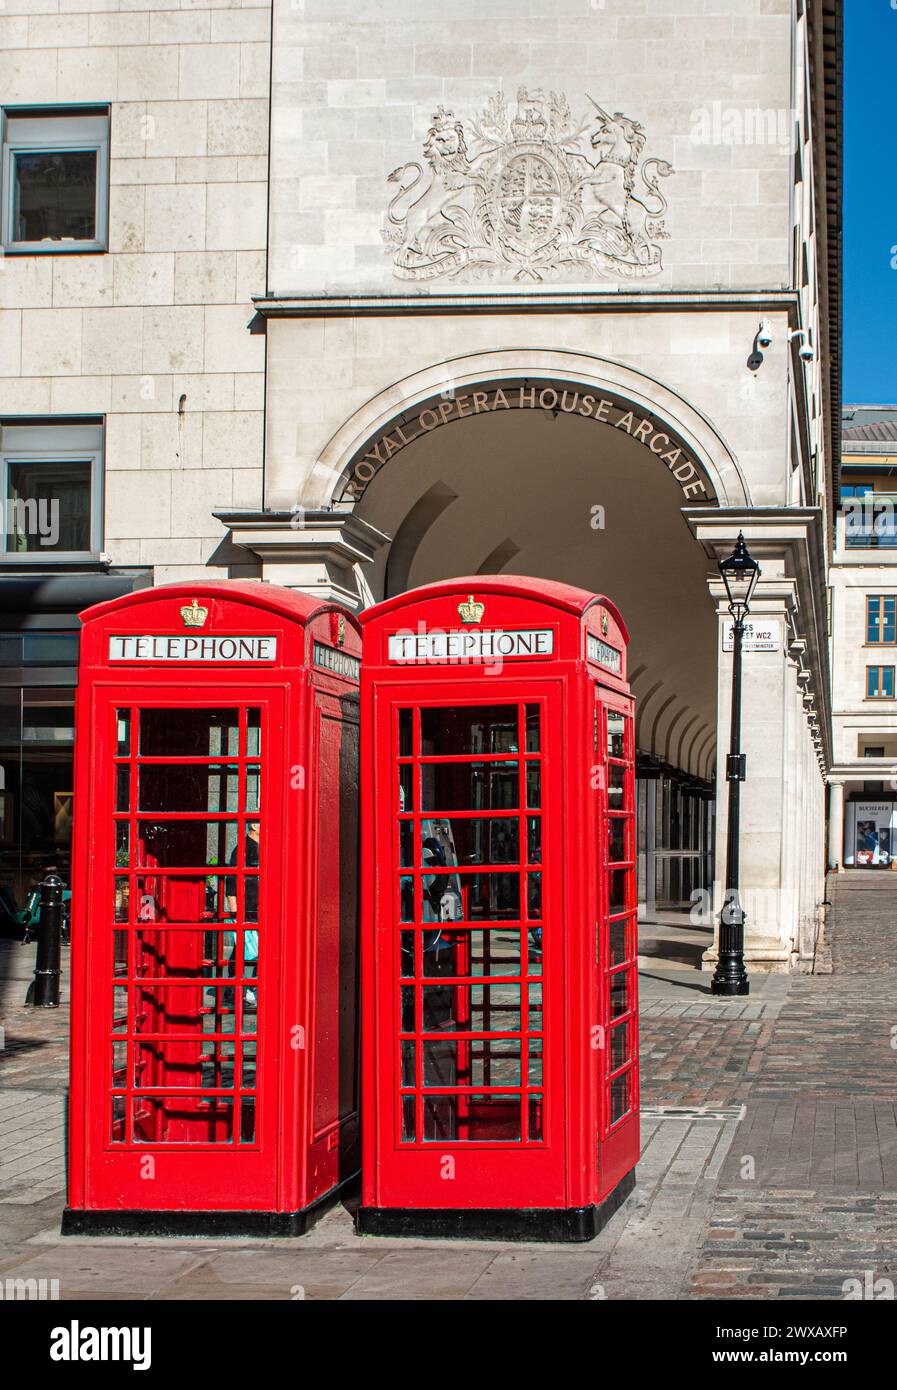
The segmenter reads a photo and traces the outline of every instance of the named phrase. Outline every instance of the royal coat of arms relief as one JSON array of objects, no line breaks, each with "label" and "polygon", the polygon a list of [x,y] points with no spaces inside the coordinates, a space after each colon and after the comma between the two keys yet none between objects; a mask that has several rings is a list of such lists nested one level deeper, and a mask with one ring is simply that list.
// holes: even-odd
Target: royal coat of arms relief
[{"label": "royal coat of arms relief", "polygon": [[674,172],[665,160],[642,156],[646,139],[642,125],[619,112],[608,114],[590,96],[591,109],[579,122],[573,119],[565,95],[519,89],[513,115],[501,91],[468,126],[441,105],[434,114],[423,147],[424,161],[405,163],[388,176],[398,187],[388,206],[383,234],[392,258],[394,275],[402,280],[423,281],[440,277],[491,278],[512,272],[515,280],[571,279],[583,276],[635,279],[656,275],[663,269],[660,242],[667,237],[662,218],[668,206],[658,181]]}]

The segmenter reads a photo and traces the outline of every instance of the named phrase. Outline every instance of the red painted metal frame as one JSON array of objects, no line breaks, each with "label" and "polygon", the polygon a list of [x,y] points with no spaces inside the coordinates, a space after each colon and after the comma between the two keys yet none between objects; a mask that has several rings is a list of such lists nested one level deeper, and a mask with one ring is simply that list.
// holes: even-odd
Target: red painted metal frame
[{"label": "red painted metal frame", "polygon": [[[72,1019],[68,1212],[302,1213],[331,1192],[358,1167],[356,986],[357,788],[358,683],[346,669],[361,656],[357,621],[342,609],[265,583],[236,582],[160,586],[85,612],[76,719],[72,940]],[[148,936],[148,924],[135,916],[139,878],[191,881],[189,870],[131,863],[129,924],[112,922],[116,822],[131,825],[131,854],[136,854],[137,805],[133,788],[127,814],[115,814],[115,710],[153,707],[179,712],[208,708],[239,709],[243,734],[238,753],[184,757],[184,764],[236,766],[245,786],[247,709],[261,709],[261,813],[254,817],[241,793],[237,812],[149,812],[140,819],[238,822],[237,844],[243,847],[245,821],[261,819],[258,973],[245,972],[237,947],[236,974],[216,986],[201,978],[197,991],[231,990],[236,1028],[252,994],[257,1001],[255,1130],[249,1143],[197,1140],[203,1127],[191,1120],[190,1087],[175,1088],[165,1079],[155,1092],[176,1093],[184,1115],[180,1142],[132,1142],[111,1128],[110,1095],[123,1093],[131,1112],[136,1084],[133,998],[150,983],[138,967],[137,944]],[[180,609],[195,599],[209,611],[201,635],[276,635],[279,644],[274,662],[244,664],[109,662],[110,635],[185,635]],[[131,1005],[125,1076],[111,1074],[113,930],[128,932]],[[219,917],[176,927],[153,920],[152,932],[166,932],[166,958],[199,959],[210,933],[231,928]],[[199,1047],[221,1051],[212,1035],[199,1033],[168,1052],[195,1073]],[[194,1086],[192,1104],[199,1112],[216,1090]],[[242,847],[235,877],[242,911]],[[216,869],[197,865],[191,877],[214,876]],[[242,1096],[235,1071],[230,1091]],[[163,1059],[168,1040],[156,1040]],[[135,780],[134,742],[129,762]]]},{"label": "red painted metal frame", "polygon": [[[363,612],[362,723],[362,1044],[363,1214],[599,1208],[635,1166],[639,1150],[636,973],[633,701],[626,680],[627,629],[611,601],[562,584],[508,576],[474,576],[416,589]],[[483,1138],[421,1137],[422,1098],[440,1090],[423,1086],[422,1061],[415,1054],[413,1084],[402,1085],[400,977],[420,991],[420,940],[414,979],[401,964],[400,931],[413,931],[419,939],[431,928],[402,922],[400,876],[414,879],[414,902],[420,904],[422,879],[435,873],[424,865],[415,830],[411,868],[401,865],[398,820],[488,816],[489,810],[406,807],[399,807],[397,764],[420,765],[419,734],[410,750],[400,755],[397,710],[419,710],[516,705],[519,713],[537,703],[542,711],[540,759],[542,770],[542,950],[544,961],[543,1125],[534,1139]],[[478,630],[553,629],[555,652],[548,658],[509,659],[488,675],[482,665],[430,660],[423,665],[389,661],[388,638],[396,634]],[[629,827],[623,875],[626,956],[618,967],[612,966],[607,848],[611,819],[607,798],[609,768],[622,778],[621,812]],[[611,982],[623,972],[630,987],[625,1014],[629,1035],[629,1051],[611,1070]],[[521,798],[516,805],[490,814],[519,820],[519,861],[495,866],[520,872],[520,941],[528,939],[524,897],[527,811]],[[608,759],[607,711],[625,718],[623,757]],[[626,1112],[611,1119],[611,1081],[630,1076]],[[457,608],[471,595],[486,608],[478,624],[463,626]],[[619,671],[598,664],[589,636],[619,652]],[[525,740],[519,732],[516,752],[493,754],[493,761],[517,761],[522,787]],[[417,1126],[403,1130],[402,1097],[415,1096]],[[488,763],[488,754],[453,754],[424,760]],[[420,1001],[415,994],[415,1032],[420,1051]],[[457,929],[486,930],[489,923],[479,918]],[[519,982],[524,989],[532,969],[521,961]],[[527,1071],[520,1076],[520,1094],[527,1095]],[[473,1042],[470,1032],[446,1035]],[[519,1032],[524,1043],[528,1035],[524,1017]]]}]

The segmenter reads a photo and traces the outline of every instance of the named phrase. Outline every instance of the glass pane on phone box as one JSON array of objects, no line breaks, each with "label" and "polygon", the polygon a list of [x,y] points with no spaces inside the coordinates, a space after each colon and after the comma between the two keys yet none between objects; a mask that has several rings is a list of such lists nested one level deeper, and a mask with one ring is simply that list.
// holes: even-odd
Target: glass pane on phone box
[{"label": "glass pane on phone box", "polygon": [[458,1045],[456,1041],[448,1038],[438,1039],[423,1039],[422,1044],[423,1083],[424,1087],[439,1087],[469,1084],[469,1044],[464,1047],[468,1059],[459,1070],[459,1060]]},{"label": "glass pane on phone box", "polygon": [[129,919],[130,884],[127,877],[121,876],[113,879],[113,920],[117,923],[126,923]]},{"label": "glass pane on phone box", "polygon": [[610,1015],[614,1019],[627,1012],[629,1007],[628,970],[621,970],[610,977]]},{"label": "glass pane on phone box", "polygon": [[[459,1141],[480,1142],[521,1142],[521,1102],[519,1094],[486,1094],[449,1098],[457,1102],[455,1114],[455,1136]],[[425,1105],[437,1106],[440,1100],[450,1099],[445,1097],[425,1099]],[[425,1138],[431,1137],[436,1140],[443,1136],[435,1132],[430,1136],[425,1133]]]},{"label": "glass pane on phone box", "polygon": [[239,713],[237,709],[186,709],[156,708],[139,710],[139,751],[141,756],[165,757],[238,755]]},{"label": "glass pane on phone box", "polygon": [[610,1066],[613,1071],[624,1065],[629,1058],[629,1025],[628,1021],[614,1027],[611,1031],[611,1053]]},{"label": "glass pane on phone box", "polygon": [[607,792],[609,809],[624,810],[624,802],[625,768],[611,763],[608,768],[608,787]]},{"label": "glass pane on phone box", "polygon": [[483,931],[465,928],[456,930],[444,929],[437,933],[426,932],[422,933],[423,949],[423,972],[426,977],[516,975],[520,970],[520,929],[505,929],[497,928]]},{"label": "glass pane on phone box", "polygon": [[626,960],[626,922],[611,921],[609,928],[610,950],[610,966],[621,964]]},{"label": "glass pane on phone box", "polygon": [[470,873],[459,876],[465,907],[465,917],[471,921],[498,920],[505,918],[518,919],[520,915],[520,873],[516,872],[496,872]]},{"label": "glass pane on phone box", "polygon": [[246,1039],[241,1042],[242,1052],[242,1064],[241,1089],[255,1088],[257,1072],[257,1041]]},{"label": "glass pane on phone box", "polygon": [[[136,894],[135,917],[138,922],[181,923],[198,923],[209,919],[222,920],[228,915],[226,881],[223,875],[170,875],[155,873],[136,879]],[[116,920],[127,920],[127,915]]]},{"label": "glass pane on phone box", "polygon": [[516,762],[470,763],[423,764],[421,768],[422,807],[423,811],[484,810],[516,809],[519,799],[518,768]]},{"label": "glass pane on phone box", "polygon": [[611,913],[624,911],[626,907],[626,881],[629,870],[615,870],[608,874],[609,909]]},{"label": "glass pane on phone box", "polygon": [[459,1137],[457,1126],[457,1116],[459,1097],[454,1096],[425,1097],[423,1109],[424,1132],[423,1139],[430,1142],[455,1140]]},{"label": "glass pane on phone box", "polygon": [[410,708],[398,710],[399,756],[404,757],[410,757],[413,752],[413,712]]},{"label": "glass pane on phone box", "polygon": [[626,821],[621,818],[611,818],[608,822],[608,859],[610,863],[623,862],[626,858],[626,837],[625,833]]},{"label": "glass pane on phone box", "polygon": [[487,984],[474,984],[470,988],[471,1025],[472,1031],[512,1032],[520,1029],[521,991],[519,984]]},{"label": "glass pane on phone box", "polygon": [[114,986],[112,993],[113,997],[112,1010],[112,1033],[117,1034],[127,1033],[128,1029],[129,1007],[129,991],[127,986]]},{"label": "glass pane on phone box", "polygon": [[522,1043],[518,1040],[502,1040],[487,1038],[474,1040],[470,1045],[470,1081],[464,1084],[487,1087],[520,1086],[522,1068],[521,1055]]},{"label": "glass pane on phone box", "polygon": [[209,1097],[201,1102],[195,1097],[172,1095],[168,1096],[135,1096],[133,1103],[132,1136],[135,1143],[185,1143],[210,1144],[233,1143],[235,1099],[225,1096]]},{"label": "glass pane on phone box", "polygon": [[257,708],[249,708],[247,712],[247,731],[245,753],[247,757],[260,757],[262,749],[261,720],[261,710]]},{"label": "glass pane on phone box", "polygon": [[[239,779],[237,765],[188,766],[151,764],[140,766],[138,774],[138,809],[142,811],[172,812],[235,811],[239,809]],[[253,770],[257,779],[258,770]]]},{"label": "glass pane on phone box", "polygon": [[625,1072],[611,1082],[611,1091],[610,1120],[611,1124],[622,1118],[627,1112],[629,1108],[629,1084],[630,1072]]},{"label": "glass pane on phone box", "polygon": [[[257,812],[260,808],[260,768],[250,766],[245,770],[246,781],[245,808],[247,812]],[[231,790],[228,784],[228,801],[227,806],[223,805],[218,809],[225,810],[233,809],[230,800]]]},{"label": "glass pane on phone box", "polygon": [[398,808],[400,813],[412,812],[415,808],[414,791],[414,779],[415,769],[413,765],[399,765],[398,770],[399,794],[399,803]]},{"label": "glass pane on phone box", "polygon": [[610,757],[619,758],[624,758],[624,740],[625,718],[622,714],[609,710],[607,714],[608,744],[607,750]]},{"label": "glass pane on phone box", "polygon": [[492,816],[480,818],[445,818],[424,820],[422,827],[422,866],[517,863],[519,859],[519,823],[517,817]]},{"label": "glass pane on phone box", "polygon": [[139,864],[162,868],[171,867],[215,866],[235,863],[239,824],[235,821],[209,821],[197,820],[158,822],[144,820],[138,821]]},{"label": "glass pane on phone box", "polygon": [[422,755],[447,756],[489,753],[517,752],[519,747],[518,716],[517,705],[502,706],[423,708],[420,712],[421,723]]}]

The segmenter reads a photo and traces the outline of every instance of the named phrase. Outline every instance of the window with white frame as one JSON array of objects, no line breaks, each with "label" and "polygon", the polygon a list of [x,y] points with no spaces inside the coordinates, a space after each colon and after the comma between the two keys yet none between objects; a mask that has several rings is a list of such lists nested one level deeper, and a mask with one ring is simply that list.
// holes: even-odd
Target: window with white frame
[{"label": "window with white frame", "polygon": [[53,253],[105,251],[108,243],[109,107],[51,107],[35,109],[7,107],[2,110],[2,244],[7,253]]},{"label": "window with white frame", "polygon": [[2,525],[0,529],[0,559],[21,561],[27,563],[95,555],[101,551],[103,507],[103,420],[75,420],[67,421],[37,421],[7,420],[0,423],[0,482],[2,486]]}]

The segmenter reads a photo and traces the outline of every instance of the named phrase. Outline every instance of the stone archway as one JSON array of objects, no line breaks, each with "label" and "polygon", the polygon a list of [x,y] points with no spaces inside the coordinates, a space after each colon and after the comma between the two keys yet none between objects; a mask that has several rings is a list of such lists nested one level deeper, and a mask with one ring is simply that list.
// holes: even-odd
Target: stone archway
[{"label": "stone archway", "polygon": [[625,430],[676,476],[683,493],[683,504],[707,501],[722,506],[750,506],[748,485],[732,451],[707,417],[673,388],[625,364],[573,351],[508,349],[453,358],[424,368],[383,389],[352,414],[332,436],[307,476],[300,501],[307,509],[358,500],[381,467],[423,434],[486,411],[521,408],[578,413],[602,430]]}]

